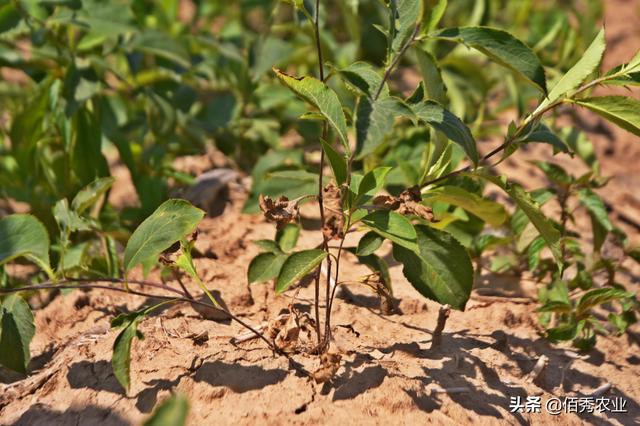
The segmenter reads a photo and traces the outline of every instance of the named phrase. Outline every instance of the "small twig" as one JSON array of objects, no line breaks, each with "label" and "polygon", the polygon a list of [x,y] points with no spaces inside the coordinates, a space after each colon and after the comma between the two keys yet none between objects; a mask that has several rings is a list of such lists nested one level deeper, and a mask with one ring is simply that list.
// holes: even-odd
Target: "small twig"
[{"label": "small twig", "polygon": [[437,348],[441,343],[442,333],[445,327],[446,323],[451,311],[451,307],[448,305],[442,305],[439,310],[438,314],[437,323],[432,336],[432,341],[431,348]]},{"label": "small twig", "polygon": [[538,378],[540,374],[541,374],[548,362],[548,357],[545,355],[541,355],[534,367],[532,371],[528,374],[527,383],[531,383]]},{"label": "small twig", "polygon": [[595,398],[600,397],[607,393],[612,387],[612,384],[608,382],[605,383],[593,391],[589,396],[593,397]]},{"label": "small twig", "polygon": [[466,393],[471,391],[472,390],[468,387],[453,387],[449,388],[434,388],[431,392],[432,396],[434,394],[444,393],[449,394]]}]

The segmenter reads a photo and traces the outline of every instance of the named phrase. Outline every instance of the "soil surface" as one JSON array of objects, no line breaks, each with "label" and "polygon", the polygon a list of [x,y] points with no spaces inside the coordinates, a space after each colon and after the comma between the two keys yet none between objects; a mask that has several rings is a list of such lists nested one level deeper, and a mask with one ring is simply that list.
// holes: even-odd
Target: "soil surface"
[{"label": "soil surface", "polygon": [[[135,425],[146,419],[157,404],[176,391],[187,396],[190,402],[189,425],[218,424],[536,424],[640,424],[640,329],[637,325],[624,337],[599,337],[596,348],[580,356],[568,346],[549,344],[541,335],[535,312],[535,285],[503,276],[481,276],[464,313],[452,311],[438,346],[432,341],[440,305],[424,300],[407,282],[386,247],[385,255],[389,260],[398,310],[394,315],[382,315],[378,297],[364,286],[347,286],[334,304],[334,350],[343,357],[332,383],[317,384],[307,376],[321,367],[318,357],[299,353],[287,357],[274,355],[258,338],[232,344],[232,338],[246,333],[237,323],[207,320],[189,306],[177,305],[155,313],[139,326],[146,339],[134,341],[131,366],[131,389],[126,394],[113,375],[110,359],[117,331],[109,329],[109,321],[117,314],[147,305],[149,300],[103,291],[75,291],[59,297],[35,313],[37,333],[32,343],[32,374],[26,378],[0,376],[0,425]],[[233,184],[223,215],[206,218],[199,227],[197,266],[205,282],[246,322],[258,326],[294,309],[303,318],[312,308],[313,284],[277,297],[270,285],[246,285],[246,267],[259,250],[251,241],[273,237],[274,227],[259,217],[239,213],[246,194],[241,185]],[[633,136],[609,125],[587,113],[580,113],[583,126],[594,140],[604,173],[614,177],[602,194],[611,208],[615,223],[625,229],[634,244],[640,244],[640,172],[640,142]],[[610,52],[605,61],[605,68],[632,56],[640,45],[640,1],[611,0],[606,2]],[[603,396],[626,399],[626,413],[550,415],[543,408],[549,398],[586,397],[610,384]],[[547,184],[525,160],[548,158],[549,150],[533,150],[512,157],[500,167],[531,189]],[[542,413],[512,413],[509,409],[511,398],[541,397]],[[347,254],[341,274],[344,280],[355,279],[369,272]],[[125,171],[116,172],[122,183],[111,194],[113,201],[122,205],[131,192]],[[318,232],[302,234],[300,247],[310,248],[320,244]],[[640,294],[637,268],[624,277],[629,289]],[[546,367],[535,379],[529,375],[539,361],[546,357]],[[560,157],[554,160],[574,171],[576,161]],[[302,214],[313,219],[318,206],[306,205]],[[189,290],[199,295],[196,284],[186,281]],[[346,245],[355,245],[358,235],[350,235]],[[304,330],[301,337],[302,344],[312,345]]]}]

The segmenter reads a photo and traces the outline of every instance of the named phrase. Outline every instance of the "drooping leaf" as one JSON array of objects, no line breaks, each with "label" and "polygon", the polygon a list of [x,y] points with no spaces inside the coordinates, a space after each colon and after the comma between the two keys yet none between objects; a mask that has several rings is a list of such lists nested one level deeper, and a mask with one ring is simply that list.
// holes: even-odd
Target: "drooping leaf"
[{"label": "drooping leaf", "polygon": [[20,373],[26,373],[28,365],[30,361],[30,343],[35,333],[35,328],[33,316],[28,304],[19,296],[15,294],[6,298],[0,306],[0,365]]},{"label": "drooping leaf", "polygon": [[325,251],[318,249],[312,249],[293,253],[292,255],[288,256],[281,268],[276,284],[276,293],[280,294],[286,290],[292,285],[319,266],[322,261],[326,258],[327,254]]},{"label": "drooping leaf", "polygon": [[123,329],[116,338],[113,346],[112,365],[113,371],[116,378],[123,388],[128,391],[130,387],[130,375],[131,353],[133,338],[144,339],[144,335],[137,328],[139,323],[147,314],[147,309],[142,311],[134,312],[130,314],[123,314],[111,320],[111,328],[122,327]]},{"label": "drooping leaf", "polygon": [[346,182],[348,172],[347,161],[344,156],[335,150],[329,143],[322,139],[321,140],[322,147],[329,161],[329,163],[333,171],[337,184],[340,185]]},{"label": "drooping leaf", "polygon": [[566,94],[574,90],[590,75],[596,71],[600,64],[603,56],[606,45],[604,27],[596,37],[577,63],[565,74],[551,90],[548,95],[535,111],[540,111]]},{"label": "drooping leaf", "polygon": [[380,247],[384,240],[384,238],[376,232],[370,231],[363,236],[360,240],[355,254],[359,256],[367,256],[372,254]]},{"label": "drooping leaf", "polygon": [[346,120],[338,97],[334,91],[321,81],[311,77],[303,77],[299,78],[291,76],[279,70],[273,69],[279,79],[288,87],[305,100],[315,106],[325,118],[329,124],[335,131],[347,154],[350,152],[347,135],[347,129]]},{"label": "drooping leaf", "polygon": [[104,178],[99,178],[92,182],[84,188],[79,191],[74,198],[71,204],[72,209],[77,213],[81,214],[88,208],[95,204],[100,198],[103,195],[110,189],[115,179],[112,177],[102,177]]},{"label": "drooping leaf", "polygon": [[429,19],[428,18],[427,32],[431,32],[435,30],[443,17],[445,12],[448,5],[448,0],[438,0],[436,4],[431,8]]},{"label": "drooping leaf", "polygon": [[362,223],[370,229],[385,238],[390,240],[400,246],[405,247],[411,250],[417,250],[416,241],[416,232],[410,221],[405,217],[393,211],[383,210],[379,210],[373,212],[362,218]]},{"label": "drooping leaf", "polygon": [[505,178],[492,175],[485,173],[478,173],[478,176],[488,180],[503,189],[514,201],[540,233],[544,239],[553,255],[560,270],[562,270],[563,261],[560,248],[560,244],[561,234],[554,226],[552,222],[542,214],[538,204],[532,198],[520,185],[508,182]]},{"label": "drooping leaf", "polygon": [[135,266],[155,257],[188,234],[194,231],[199,222],[204,216],[204,212],[184,200],[170,199],[158,207],[132,234],[126,246],[124,256],[124,264],[125,272],[129,271]]},{"label": "drooping leaf", "polygon": [[187,398],[181,395],[173,395],[157,407],[149,419],[145,421],[144,426],[185,426],[189,408],[189,406]]},{"label": "drooping leaf", "polygon": [[249,265],[247,276],[249,284],[265,282],[269,281],[275,278],[279,275],[282,266],[287,258],[287,254],[262,253],[253,258]]},{"label": "drooping leaf", "polygon": [[599,251],[603,243],[607,233],[613,231],[613,226],[609,218],[606,207],[602,199],[593,191],[587,188],[578,190],[578,199],[580,203],[588,212],[592,222],[592,226],[594,237],[594,250]]},{"label": "drooping leaf", "polygon": [[544,69],[539,59],[533,51],[521,41],[506,31],[488,27],[457,27],[444,29],[433,34],[434,37],[459,42],[474,48],[480,51],[499,64],[511,69],[524,78],[539,88],[542,92],[547,93],[546,79]]},{"label": "drooping leaf", "polygon": [[358,262],[366,266],[374,273],[379,273],[383,284],[389,291],[393,295],[393,290],[392,283],[387,262],[381,257],[375,254],[371,254],[364,256],[356,254],[356,248],[346,248],[346,250],[354,254],[357,258]]},{"label": "drooping leaf", "polygon": [[426,101],[412,106],[412,108],[418,118],[443,133],[450,139],[462,148],[474,165],[477,165],[479,158],[476,143],[469,129],[460,119],[437,103],[433,101]]},{"label": "drooping leaf", "polygon": [[374,152],[386,139],[392,133],[395,121],[401,117],[413,116],[413,112],[401,99],[394,97],[385,97],[372,102],[367,98],[361,97],[356,112],[356,149],[359,159]]},{"label": "drooping leaf", "polygon": [[35,263],[47,273],[51,277],[53,277],[49,261],[49,238],[47,230],[41,222],[33,216],[28,214],[13,214],[0,219],[0,266],[19,257],[24,257]]},{"label": "drooping leaf", "polygon": [[418,225],[414,228],[417,235],[417,249],[413,250],[394,243],[393,252],[394,258],[403,264],[403,273],[416,290],[426,297],[442,304],[448,304],[456,309],[463,310],[470,295],[474,277],[473,267],[469,256],[465,248],[449,234],[423,225]]},{"label": "drooping leaf", "polygon": [[595,97],[576,100],[575,103],[579,105],[587,108],[606,119],[637,136],[640,136],[640,101],[631,97],[619,96],[605,96],[601,97]]},{"label": "drooping leaf", "polygon": [[423,201],[440,201],[460,207],[475,215],[492,226],[497,227],[503,224],[507,218],[507,214],[503,206],[495,202],[483,198],[473,193],[467,191],[459,187],[451,186],[444,186],[423,195]]}]

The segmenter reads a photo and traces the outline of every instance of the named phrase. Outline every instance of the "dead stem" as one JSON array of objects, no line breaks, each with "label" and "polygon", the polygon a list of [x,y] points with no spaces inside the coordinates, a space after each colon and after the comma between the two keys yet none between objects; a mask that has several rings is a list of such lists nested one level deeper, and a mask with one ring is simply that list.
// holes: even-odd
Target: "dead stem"
[{"label": "dead stem", "polygon": [[440,346],[441,342],[442,333],[445,327],[448,318],[450,314],[451,308],[449,305],[442,305],[439,310],[438,314],[437,323],[433,333],[432,339],[432,343],[431,348],[436,348]]}]

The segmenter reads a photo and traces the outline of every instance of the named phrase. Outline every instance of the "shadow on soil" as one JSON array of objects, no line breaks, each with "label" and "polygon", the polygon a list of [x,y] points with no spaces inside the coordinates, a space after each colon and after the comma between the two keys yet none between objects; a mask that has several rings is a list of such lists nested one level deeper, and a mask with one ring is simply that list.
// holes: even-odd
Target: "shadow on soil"
[{"label": "shadow on soil", "polygon": [[80,409],[70,408],[63,412],[54,410],[42,404],[34,404],[12,425],[17,426],[45,425],[50,426],[84,425],[119,426],[129,426],[130,424],[112,410],[92,405]]}]

